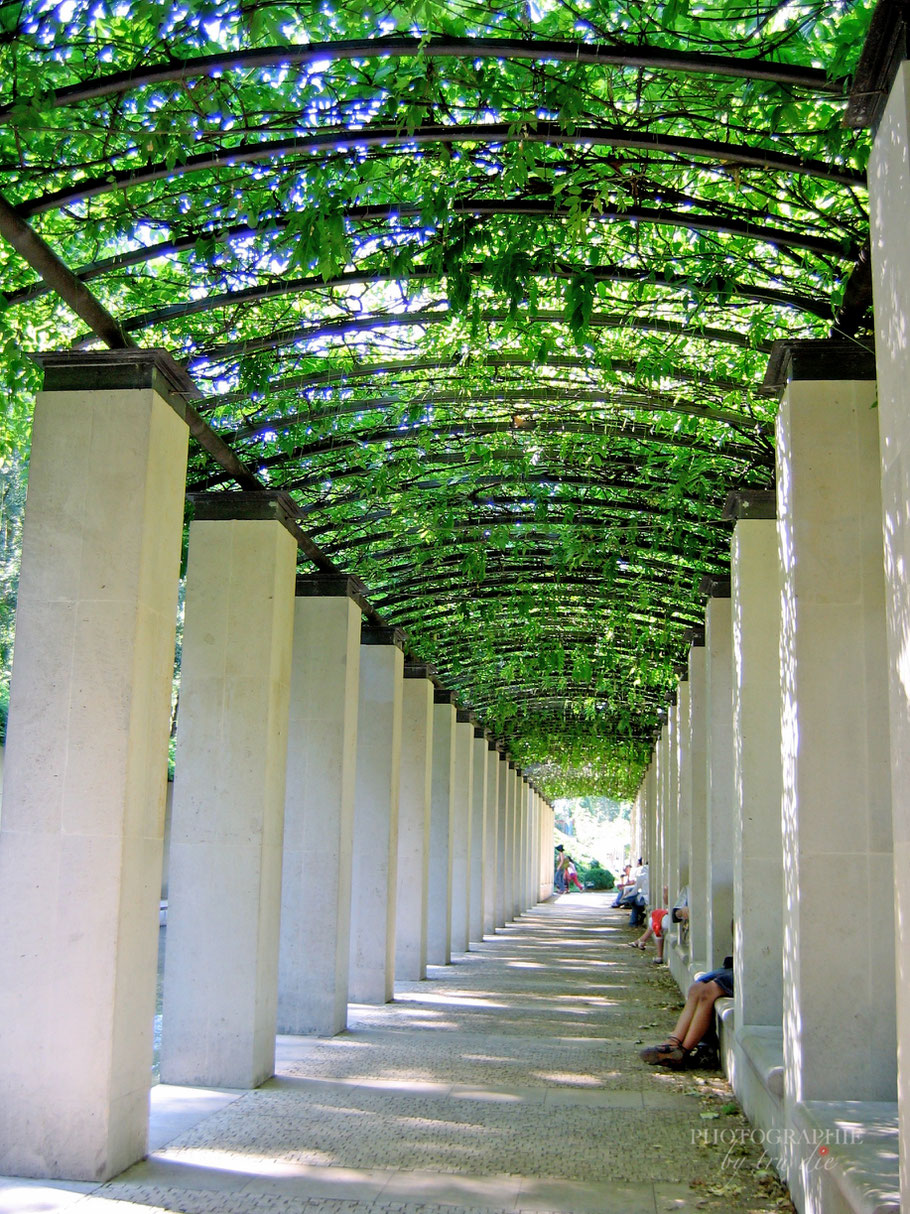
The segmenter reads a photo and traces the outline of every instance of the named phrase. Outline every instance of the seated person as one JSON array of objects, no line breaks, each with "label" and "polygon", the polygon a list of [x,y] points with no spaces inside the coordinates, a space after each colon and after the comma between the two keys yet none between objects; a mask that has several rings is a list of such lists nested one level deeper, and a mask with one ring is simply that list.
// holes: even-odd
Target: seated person
[{"label": "seated person", "polygon": [[711,1025],[713,1009],[717,998],[732,997],[734,992],[733,956],[724,959],[722,968],[703,974],[688,990],[685,1004],[672,1033],[663,1044],[646,1048],[639,1053],[642,1060],[650,1064],[662,1065],[672,1069],[682,1069],[691,1053],[706,1034]]},{"label": "seated person", "polygon": [[648,863],[643,863],[640,868],[637,878],[623,893],[618,903],[621,908],[630,907],[629,926],[641,926],[645,920],[645,910],[649,897],[649,870]]},{"label": "seated person", "polygon": [[656,954],[655,964],[661,964],[663,960],[663,954],[665,934],[669,926],[669,918],[671,911],[664,908],[652,910],[649,917],[649,925],[645,931],[637,940],[630,942],[630,946],[644,951],[649,939],[653,936],[656,946]]},{"label": "seated person", "polygon": [[631,873],[631,864],[626,864],[622,874],[618,879],[616,885],[616,897],[614,901],[611,905],[615,907],[619,906],[621,900],[625,890],[635,883]]}]

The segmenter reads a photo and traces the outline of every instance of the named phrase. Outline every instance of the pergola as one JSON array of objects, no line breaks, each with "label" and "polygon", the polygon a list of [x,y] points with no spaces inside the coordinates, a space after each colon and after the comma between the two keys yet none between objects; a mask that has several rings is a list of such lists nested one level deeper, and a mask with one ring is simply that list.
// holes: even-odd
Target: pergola
[{"label": "pergola", "polygon": [[634,792],[704,606],[703,575],[725,576],[731,525],[723,510],[730,491],[773,488],[773,400],[762,389],[772,342],[839,335],[870,349],[864,134],[843,123],[872,4],[569,4],[353,6],[120,3],[5,6],[2,58],[2,331],[13,411],[25,411],[40,374],[25,355],[51,349],[164,348],[187,367],[195,388],[188,494],[232,487],[288,491],[302,532],[300,566],[356,575],[378,620],[405,628],[410,656],[434,663],[440,683],[496,735],[546,792]]},{"label": "pergola", "polygon": [[[94,1179],[114,1175],[145,1151],[160,874],[167,854],[169,891],[161,1072],[166,1082],[254,1088],[273,1072],[275,1032],[331,1035],[345,1028],[348,999],[378,1003],[552,894],[552,797],[573,792],[629,797],[655,905],[688,887],[691,934],[667,947],[681,987],[734,950],[735,998],[720,1027],[727,1068],[753,1124],[786,1136],[781,1166],[801,1214],[895,1208],[897,1159],[910,1193],[910,768],[910,244],[910,67],[907,2],[534,0],[521,3],[306,4],[273,0],[0,2],[0,362],[9,384],[7,447],[25,448],[36,389],[0,845],[0,1173]],[[186,572],[174,784],[166,820],[165,768],[180,576]],[[801,1155],[802,1136],[847,1125],[861,1130],[828,1176]],[[851,909],[831,921],[839,890]]]}]

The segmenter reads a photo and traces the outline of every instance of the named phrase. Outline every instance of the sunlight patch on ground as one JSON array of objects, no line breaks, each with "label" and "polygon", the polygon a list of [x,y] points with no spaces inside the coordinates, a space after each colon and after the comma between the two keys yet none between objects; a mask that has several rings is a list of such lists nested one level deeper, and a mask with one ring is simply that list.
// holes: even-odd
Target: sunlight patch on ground
[{"label": "sunlight patch on ground", "polygon": [[[537,1071],[533,1073],[540,1079],[550,1084],[569,1085],[580,1087],[598,1088],[602,1086],[603,1075],[593,1076],[587,1073],[581,1074],[574,1072],[553,1072]],[[617,1075],[618,1071],[612,1074]]]},{"label": "sunlight patch on ground", "polygon": [[474,995],[470,996],[462,996],[425,993],[421,992],[396,995],[395,1002],[409,1002],[437,1004],[449,1007],[486,1007],[501,1010],[507,1010],[507,1005],[499,1001]]},{"label": "sunlight patch on ground", "polygon": [[[313,1165],[312,1161],[307,1164],[294,1163],[271,1155],[258,1155],[254,1153],[242,1153],[209,1147],[179,1148],[148,1157],[153,1160],[157,1159],[225,1173],[274,1178],[289,1178],[305,1176]],[[323,1152],[322,1163],[329,1165],[335,1162],[335,1156]],[[309,1147],[309,1154],[314,1154],[313,1149]]]}]

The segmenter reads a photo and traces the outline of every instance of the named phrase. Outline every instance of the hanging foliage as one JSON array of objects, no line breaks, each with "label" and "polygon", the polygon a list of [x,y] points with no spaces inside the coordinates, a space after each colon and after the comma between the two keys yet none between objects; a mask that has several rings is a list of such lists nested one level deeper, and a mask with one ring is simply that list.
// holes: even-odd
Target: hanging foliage
[{"label": "hanging foliage", "polygon": [[[411,653],[435,664],[440,680],[496,734],[547,794],[629,794],[639,777],[693,628],[703,619],[702,575],[724,573],[731,528],[722,511],[729,490],[772,485],[774,404],[760,390],[772,341],[830,336],[847,279],[866,238],[865,137],[841,126],[847,84],[871,14],[871,2],[675,0],[648,6],[626,0],[362,4],[136,0],[0,3],[0,192],[114,316],[130,342],[165,348],[186,365],[205,396],[199,410],[263,486],[288,490],[298,505],[301,524],[333,562],[363,579],[375,610],[406,630]],[[100,343],[9,245],[1,243],[0,365],[7,389],[1,451],[24,451],[35,374],[26,352]],[[234,487],[230,473],[195,449],[189,490]]]}]

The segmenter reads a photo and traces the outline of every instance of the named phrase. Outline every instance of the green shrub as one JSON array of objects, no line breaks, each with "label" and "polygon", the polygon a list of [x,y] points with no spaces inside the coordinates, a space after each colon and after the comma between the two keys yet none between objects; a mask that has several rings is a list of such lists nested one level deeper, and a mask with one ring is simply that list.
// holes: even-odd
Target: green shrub
[{"label": "green shrub", "polygon": [[597,860],[592,860],[589,865],[577,865],[580,882],[586,887],[597,890],[612,890],[615,886],[613,874],[607,869],[603,868]]}]

